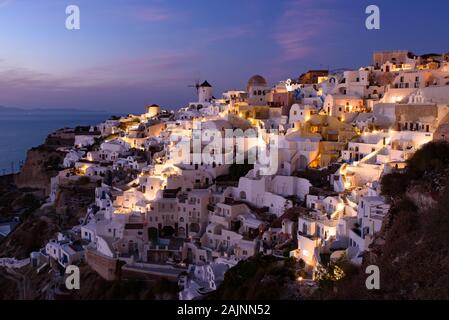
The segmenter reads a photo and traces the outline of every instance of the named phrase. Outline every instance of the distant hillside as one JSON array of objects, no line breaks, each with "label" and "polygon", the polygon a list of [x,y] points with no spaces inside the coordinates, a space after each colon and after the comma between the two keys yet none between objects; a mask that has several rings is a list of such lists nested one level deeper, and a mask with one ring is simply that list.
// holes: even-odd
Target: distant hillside
[{"label": "distant hillside", "polygon": [[0,107],[0,113],[13,113],[22,112],[26,111],[24,109],[16,108],[1,106]]},{"label": "distant hillside", "polygon": [[27,109],[12,107],[0,106],[0,114],[15,114],[22,113],[26,114],[47,113],[98,113],[102,114],[102,113],[106,114],[110,112],[108,111],[97,110],[81,109],[71,109],[57,108],[53,109],[49,108],[41,108]]}]

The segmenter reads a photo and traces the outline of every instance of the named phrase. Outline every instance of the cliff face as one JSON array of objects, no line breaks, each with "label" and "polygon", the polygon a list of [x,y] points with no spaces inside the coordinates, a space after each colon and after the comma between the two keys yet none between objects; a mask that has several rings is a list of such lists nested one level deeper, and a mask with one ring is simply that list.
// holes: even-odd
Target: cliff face
[{"label": "cliff face", "polygon": [[5,239],[0,244],[0,256],[13,257],[20,259],[29,257],[29,255],[32,251],[36,251],[43,247],[56,233],[61,230],[58,226],[56,217],[53,215],[40,216],[44,213],[38,211],[21,224]]},{"label": "cliff face", "polygon": [[217,290],[208,295],[205,299],[212,300],[287,300],[299,298],[297,290],[294,286],[295,282],[295,263],[292,259],[281,260],[271,256],[257,255],[241,261],[234,267],[227,271],[225,274],[224,280]]},{"label": "cliff face", "polygon": [[59,184],[59,188],[54,205],[56,213],[59,217],[63,225],[67,227],[71,227],[79,223],[79,219],[85,216],[89,205],[95,202],[95,187],[98,185],[94,182],[83,178],[82,180],[66,183]]},{"label": "cliff face", "polygon": [[[332,292],[325,292],[320,298],[357,299],[449,299],[449,243],[447,239],[449,232],[449,143],[431,143],[426,145],[411,159],[405,172],[386,175],[382,181],[382,189],[385,196],[389,198],[392,206],[382,231],[372,245],[370,252],[365,255],[363,266],[359,269],[353,268],[343,279],[336,283],[336,290]],[[365,284],[367,276],[364,271],[368,265],[377,265],[380,270],[380,290],[367,290]]]},{"label": "cliff face", "polygon": [[15,176],[15,183],[18,188],[29,188],[42,190],[44,196],[48,196],[50,193],[50,179],[58,174],[58,170],[63,160],[64,154],[58,151],[54,148],[43,145],[36,148],[30,149],[27,153],[26,161],[19,174]]}]

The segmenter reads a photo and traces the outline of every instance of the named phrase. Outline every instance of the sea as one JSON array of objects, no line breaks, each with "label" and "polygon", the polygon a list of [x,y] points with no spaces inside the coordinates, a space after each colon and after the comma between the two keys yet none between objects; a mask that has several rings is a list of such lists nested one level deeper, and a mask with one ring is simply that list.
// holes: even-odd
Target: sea
[{"label": "sea", "polygon": [[22,164],[25,162],[27,150],[44,143],[47,135],[60,128],[69,127],[73,128],[77,126],[98,124],[109,118],[111,114],[102,111],[46,110],[27,111],[23,110],[12,110],[4,111],[0,110],[0,176],[14,172],[18,172]]}]

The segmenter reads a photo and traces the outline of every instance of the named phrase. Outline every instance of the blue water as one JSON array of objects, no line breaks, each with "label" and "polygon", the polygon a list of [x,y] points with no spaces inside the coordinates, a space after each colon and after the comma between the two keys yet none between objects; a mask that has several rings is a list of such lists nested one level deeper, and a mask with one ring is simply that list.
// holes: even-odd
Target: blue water
[{"label": "blue water", "polygon": [[44,142],[47,135],[59,128],[68,127],[75,127],[81,125],[95,125],[109,118],[110,114],[98,112],[81,112],[73,111],[69,112],[59,111],[54,112],[43,110],[41,111],[0,113],[0,175],[11,173],[12,169],[16,172],[20,169],[20,162],[25,160],[27,150]]}]

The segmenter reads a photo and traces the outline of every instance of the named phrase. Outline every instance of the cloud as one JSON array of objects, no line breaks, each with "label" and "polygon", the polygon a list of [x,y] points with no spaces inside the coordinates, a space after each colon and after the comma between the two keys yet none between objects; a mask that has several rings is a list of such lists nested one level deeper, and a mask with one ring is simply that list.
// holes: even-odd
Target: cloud
[{"label": "cloud", "polygon": [[[7,61],[0,59],[0,90],[1,104],[10,106],[31,107],[68,107],[83,108],[87,106],[98,108],[107,108],[111,107],[119,109],[130,106],[137,108],[146,103],[151,102],[176,104],[190,96],[191,93],[187,87],[191,80],[194,66],[190,62],[198,57],[196,53],[188,50],[183,52],[166,50],[133,57],[124,57],[109,61],[97,66],[88,67],[64,74],[47,73],[32,69],[12,65]],[[173,95],[176,90],[177,94]]]},{"label": "cloud", "polygon": [[21,86],[46,87],[60,90],[61,89],[76,87],[82,87],[119,82],[135,83],[144,82],[159,81],[164,82],[166,78],[171,80],[177,77],[182,77],[190,72],[190,66],[192,61],[198,58],[198,54],[193,51],[188,49],[183,51],[177,50],[160,50],[138,56],[117,58],[110,60],[98,65],[87,67],[62,75],[47,73],[27,68],[10,65],[7,61],[0,59],[0,82],[7,85],[16,87]]},{"label": "cloud", "polygon": [[169,50],[165,49],[137,56],[131,57],[126,57],[105,63],[101,65],[87,68],[79,72],[90,79],[97,79],[97,82],[103,82],[112,79],[125,79],[131,83],[138,83],[143,81],[147,82],[152,81],[163,83],[170,79],[177,78],[182,78],[191,72],[192,61],[198,60],[199,55],[194,51],[189,49],[185,50]]},{"label": "cloud", "polygon": [[321,38],[327,32],[331,30],[335,25],[335,21],[333,15],[335,13],[334,1],[332,0],[292,0],[285,3],[284,10],[279,19],[275,28],[274,37],[275,40],[282,50],[282,59],[287,61],[300,59],[313,53],[320,46]]},{"label": "cloud", "polygon": [[185,16],[186,12],[177,11],[161,3],[153,3],[144,5],[120,7],[120,12],[126,15],[132,19],[138,21],[154,23],[159,22],[169,22],[177,20]]},{"label": "cloud", "polygon": [[210,29],[203,29],[199,30],[200,37],[205,43],[209,42],[220,41],[228,39],[232,39],[244,37],[249,35],[252,33],[252,29],[248,26],[242,25],[235,25],[233,26],[225,27],[212,30]]},{"label": "cloud", "polygon": [[173,13],[166,9],[153,7],[147,7],[145,8],[140,8],[135,11],[134,14],[135,17],[143,21],[154,22],[166,21],[171,19],[175,16]]}]

